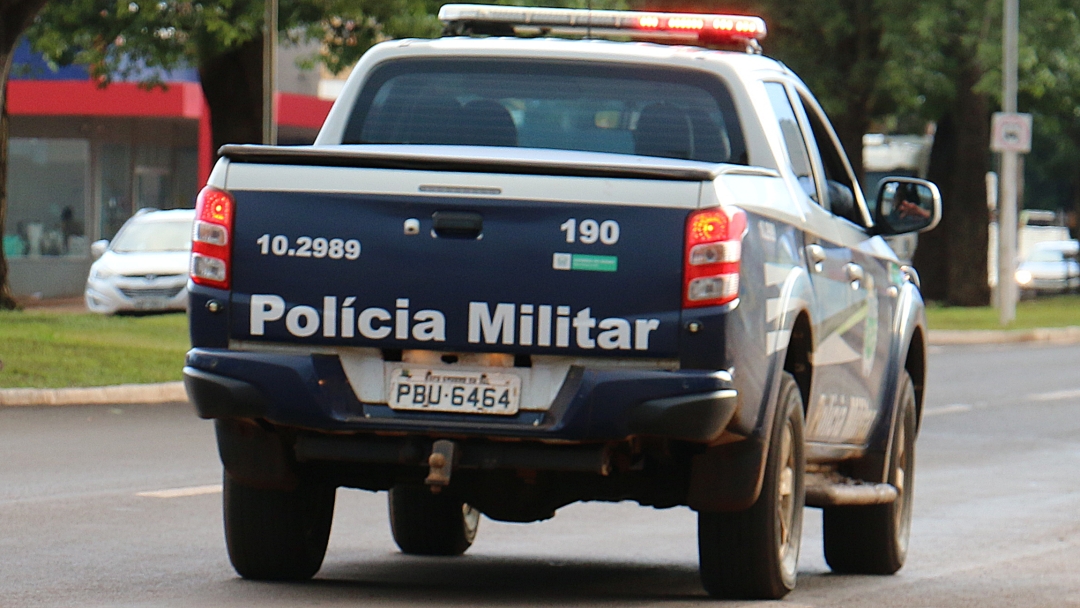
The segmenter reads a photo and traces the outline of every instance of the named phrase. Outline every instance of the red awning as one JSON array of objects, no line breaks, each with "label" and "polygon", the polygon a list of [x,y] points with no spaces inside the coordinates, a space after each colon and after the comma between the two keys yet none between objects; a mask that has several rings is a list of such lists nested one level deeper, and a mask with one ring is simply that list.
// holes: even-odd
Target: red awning
[{"label": "red awning", "polygon": [[[134,83],[114,83],[102,88],[90,80],[10,80],[7,86],[7,108],[10,116],[156,117],[189,119],[199,121],[200,181],[204,183],[210,172],[211,150],[208,111],[199,82],[171,82],[164,88],[145,89]],[[305,95],[278,92],[277,97],[277,124],[283,126],[316,130],[320,128],[330,109],[332,102]]]}]

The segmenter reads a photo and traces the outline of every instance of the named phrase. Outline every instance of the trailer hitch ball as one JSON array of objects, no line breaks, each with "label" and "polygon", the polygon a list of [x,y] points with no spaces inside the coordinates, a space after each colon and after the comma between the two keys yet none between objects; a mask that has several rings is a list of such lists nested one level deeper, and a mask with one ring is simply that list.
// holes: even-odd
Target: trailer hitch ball
[{"label": "trailer hitch ball", "polygon": [[432,493],[439,493],[443,487],[449,485],[450,481],[455,452],[455,443],[448,440],[438,440],[433,443],[432,452],[428,458],[429,473],[424,483],[431,487]]}]

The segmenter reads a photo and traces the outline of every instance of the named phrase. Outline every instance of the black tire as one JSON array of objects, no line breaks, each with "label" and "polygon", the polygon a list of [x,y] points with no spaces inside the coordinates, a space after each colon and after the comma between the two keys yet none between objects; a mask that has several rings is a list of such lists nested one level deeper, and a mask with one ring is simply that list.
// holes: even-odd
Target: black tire
[{"label": "black tire", "polygon": [[414,555],[439,556],[455,556],[463,554],[473,543],[479,523],[480,512],[444,491],[434,495],[429,487],[420,485],[397,485],[390,490],[388,501],[391,529],[395,542],[403,553]]},{"label": "black tire", "polygon": [[911,526],[915,464],[916,410],[915,390],[911,379],[905,370],[900,378],[895,427],[890,455],[888,482],[896,486],[899,496],[893,504],[826,508],[823,513],[824,548],[826,560],[832,570],[839,573],[888,575],[897,572],[905,563]]},{"label": "black tire", "polygon": [[745,511],[730,513],[700,512],[698,524],[699,564],[702,583],[712,597],[735,599],[780,599],[794,588],[801,537],[805,491],[804,478],[805,470],[803,405],[800,391],[793,377],[784,372],[780,384],[776,414],[770,439],[762,489],[756,503]]},{"label": "black tire", "polygon": [[238,574],[245,579],[273,581],[293,581],[310,579],[320,568],[325,554],[333,518],[336,488],[306,481],[293,491],[260,489],[243,485],[226,474],[224,480],[224,519],[226,542],[231,563]]}]

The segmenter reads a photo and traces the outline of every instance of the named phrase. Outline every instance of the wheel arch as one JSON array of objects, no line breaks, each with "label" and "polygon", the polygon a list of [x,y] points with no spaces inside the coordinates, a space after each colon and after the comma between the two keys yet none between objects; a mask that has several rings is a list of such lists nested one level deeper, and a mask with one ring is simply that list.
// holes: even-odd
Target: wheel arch
[{"label": "wheel arch", "polygon": [[769,436],[775,419],[782,375],[786,371],[795,376],[803,402],[803,413],[805,418],[811,388],[813,339],[809,305],[812,300],[812,291],[807,273],[796,265],[791,267],[783,283],[775,309],[778,313],[766,333],[766,351],[769,373],[763,399],[754,412],[745,412],[751,424],[747,425],[748,436],[744,440],[709,447],[705,453],[694,457],[687,499],[688,506],[695,511],[737,511],[749,508],[757,499],[761,491],[769,445]]},{"label": "wheel arch", "polygon": [[916,326],[908,343],[907,352],[903,366],[912,380],[915,389],[916,409],[916,429],[920,429],[923,410],[926,372],[926,344],[924,331],[921,326]]},{"label": "wheel arch", "polygon": [[809,408],[811,386],[813,374],[812,354],[813,350],[813,336],[809,313],[805,310],[801,310],[796,316],[792,326],[789,340],[784,357],[783,370],[789,373],[794,377],[802,397],[804,416]]},{"label": "wheel arch", "polygon": [[[914,384],[916,400],[916,416],[917,430],[921,424],[927,369],[926,344],[926,320],[924,304],[921,294],[917,287],[910,282],[903,285],[898,301],[893,326],[894,341],[889,366],[889,373],[893,379],[883,397],[890,404],[894,403],[901,388],[897,381],[900,371],[906,371]],[[890,427],[895,412],[889,411]]]}]

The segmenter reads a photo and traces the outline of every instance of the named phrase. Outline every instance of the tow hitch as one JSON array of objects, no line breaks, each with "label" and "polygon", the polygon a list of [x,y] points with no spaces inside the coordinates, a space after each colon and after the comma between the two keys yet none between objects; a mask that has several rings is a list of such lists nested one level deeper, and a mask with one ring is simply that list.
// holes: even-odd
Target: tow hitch
[{"label": "tow hitch", "polygon": [[432,452],[428,458],[429,472],[424,484],[431,486],[432,493],[436,494],[440,492],[443,487],[447,486],[450,482],[456,447],[455,442],[448,440],[436,440],[432,446]]}]

